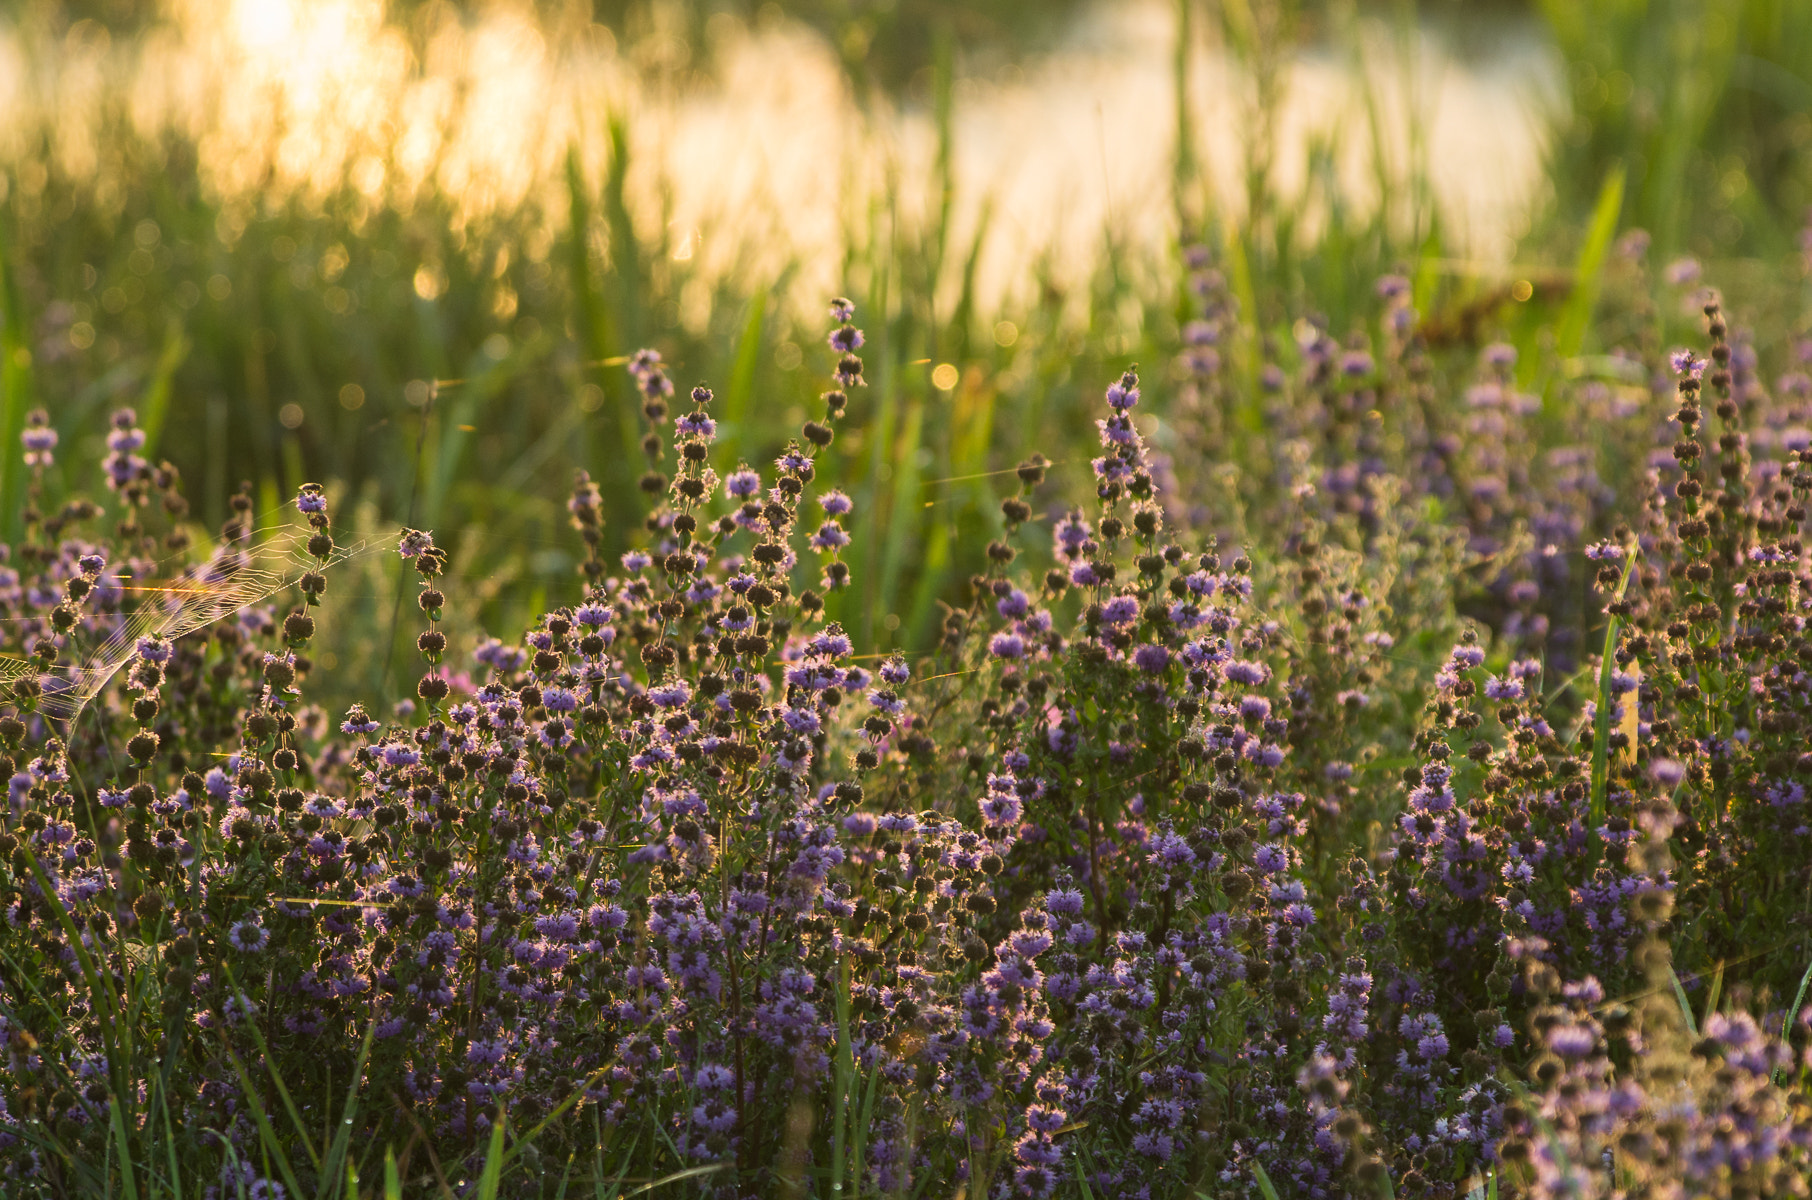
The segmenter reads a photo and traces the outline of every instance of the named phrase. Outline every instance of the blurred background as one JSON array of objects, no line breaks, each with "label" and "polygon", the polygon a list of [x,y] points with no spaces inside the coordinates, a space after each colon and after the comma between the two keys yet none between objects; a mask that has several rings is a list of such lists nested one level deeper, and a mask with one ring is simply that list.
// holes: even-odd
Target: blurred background
[{"label": "blurred background", "polygon": [[[243,480],[267,513],[306,479],[329,483],[343,528],[431,527],[452,550],[466,634],[515,632],[534,610],[578,596],[578,543],[564,517],[574,470],[590,470],[622,518],[608,533],[618,551],[638,533],[639,415],[620,358],[645,344],[663,352],[680,387],[707,380],[719,393],[721,469],[770,457],[817,407],[831,367],[825,299],[849,294],[869,335],[867,376],[824,472],[856,496],[854,579],[835,611],[866,649],[925,645],[998,521],[996,471],[1039,449],[1080,481],[1101,387],[1134,360],[1145,365],[1157,405],[1188,313],[1183,249],[1206,244],[1260,334],[1311,316],[1339,337],[1375,321],[1374,281],[1391,270],[1414,278],[1417,308],[1461,359],[1510,323],[1537,330],[1599,227],[1647,229],[1656,263],[1694,254],[1740,310],[1767,313],[1769,265],[1793,254],[1812,191],[1812,5],[1800,0],[1125,0],[813,0],[684,4],[647,0],[13,0],[0,15],[0,535],[17,537],[24,413],[42,405],[64,438],[45,502],[97,486],[105,411],[129,403],[212,527]],[[336,655],[381,679],[397,581],[394,561],[376,557],[345,567]]]}]

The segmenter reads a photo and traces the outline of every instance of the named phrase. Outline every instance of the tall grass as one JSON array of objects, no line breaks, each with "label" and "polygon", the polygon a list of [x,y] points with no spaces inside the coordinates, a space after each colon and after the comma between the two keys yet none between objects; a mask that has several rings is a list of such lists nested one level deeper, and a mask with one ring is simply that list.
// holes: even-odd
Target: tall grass
[{"label": "tall grass", "polygon": [[[317,197],[219,198],[206,183],[197,144],[135,127],[121,102],[99,131],[96,172],[67,167],[47,126],[27,159],[4,164],[0,281],[6,289],[0,440],[14,445],[25,408],[44,401],[71,436],[108,404],[136,402],[156,450],[180,468],[211,521],[242,478],[264,496],[286,494],[305,478],[331,478],[387,518],[469,530],[460,565],[489,595],[478,621],[501,630],[542,602],[576,595],[575,562],[560,535],[572,472],[588,469],[623,509],[634,496],[638,412],[620,361],[641,344],[658,344],[683,382],[707,380],[726,396],[719,469],[772,456],[816,393],[798,364],[819,335],[800,325],[787,267],[772,275],[715,273],[676,255],[675,231],[637,211],[625,184],[641,153],[621,112],[589,115],[605,136],[570,149],[558,187],[471,219],[451,196],[426,193],[405,209],[375,206],[349,176]],[[996,311],[979,310],[976,267],[999,238],[1000,221],[956,228],[955,88],[986,12],[975,7],[926,26],[917,54],[936,141],[931,172],[845,204],[841,245],[824,248],[874,321],[864,431],[830,452],[860,493],[859,587],[838,599],[840,616],[869,648],[924,644],[958,583],[979,567],[976,536],[996,523],[979,477],[1041,448],[1078,443],[1089,431],[1078,382],[1165,357],[1190,309],[1187,295],[1165,292],[1184,242],[1204,240],[1224,264],[1242,317],[1228,351],[1241,389],[1236,425],[1260,443],[1266,428],[1255,385],[1264,362],[1292,356],[1291,322],[1313,302],[1336,338],[1356,328],[1378,274],[1407,272],[1426,322],[1463,344],[1500,325],[1527,339],[1565,304],[1564,339],[1583,339],[1597,259],[1576,249],[1613,169],[1629,180],[1616,219],[1646,224],[1670,247],[1721,228],[1730,169],[1706,186],[1705,154],[1741,157],[1755,185],[1729,202],[1755,236],[1782,223],[1798,169],[1778,144],[1798,136],[1788,102],[1808,30],[1796,6],[1755,1],[1732,13],[1718,6],[1603,4],[1544,9],[1575,77],[1681,78],[1664,121],[1642,116],[1642,96],[1611,90],[1603,116],[1583,83],[1578,114],[1558,114],[1551,221],[1524,258],[1578,262],[1584,273],[1553,272],[1525,304],[1505,280],[1457,266],[1432,204],[1414,102],[1408,131],[1389,130],[1375,88],[1334,138],[1310,146],[1306,190],[1286,193],[1276,159],[1283,80],[1306,11],[1290,0],[1177,1],[1172,62],[1177,139],[1169,197],[1180,239],[1167,255],[1137,250],[1110,224],[1092,269],[1078,285],[1052,275]],[[1206,39],[1234,55],[1247,93],[1243,208],[1217,205],[1189,100],[1193,47]],[[856,73],[856,94],[879,109],[900,102],[878,89],[897,69],[850,53],[893,23],[811,9]],[[1362,21],[1349,7],[1306,9],[1317,30],[1367,78]],[[1352,194],[1334,165],[1339,140],[1366,144],[1377,205]],[[1404,47],[1415,37],[1414,8],[1397,5],[1379,27]],[[626,44],[649,24],[639,10],[610,11]],[[1698,22],[1729,31],[1689,51],[1680,31]],[[608,528],[606,550],[621,551],[633,531]],[[12,513],[18,480],[7,477],[0,510]],[[57,501],[73,482],[53,474],[46,493]],[[680,314],[704,287],[706,316]],[[944,363],[956,369],[953,387],[932,382]]]},{"label": "tall grass", "polygon": [[1649,229],[1662,253],[1688,252],[1722,257],[1778,254],[1790,249],[1812,194],[1804,148],[1812,138],[1812,10],[1783,0],[1588,0],[1583,4],[1543,0],[1540,7],[1569,66],[1570,110],[1557,115],[1550,176],[1555,195],[1553,219],[1564,226],[1589,200],[1590,190],[1611,162],[1624,162],[1633,175],[1623,214],[1627,223]]}]

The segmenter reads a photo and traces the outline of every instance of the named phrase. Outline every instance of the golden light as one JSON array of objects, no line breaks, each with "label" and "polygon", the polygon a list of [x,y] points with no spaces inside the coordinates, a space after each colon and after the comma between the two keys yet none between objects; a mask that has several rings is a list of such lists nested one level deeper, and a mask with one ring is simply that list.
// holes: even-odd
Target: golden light
[{"label": "golden light", "polygon": [[239,38],[248,48],[265,49],[277,46],[292,34],[296,24],[296,12],[290,0],[238,0],[234,7],[234,22]]}]

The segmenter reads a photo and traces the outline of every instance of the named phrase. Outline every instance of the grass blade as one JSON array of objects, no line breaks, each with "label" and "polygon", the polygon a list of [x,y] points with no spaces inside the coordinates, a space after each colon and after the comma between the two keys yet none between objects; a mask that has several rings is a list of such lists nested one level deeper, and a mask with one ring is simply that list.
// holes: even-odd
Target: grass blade
[{"label": "grass blade", "polygon": [[831,1190],[833,1195],[842,1195],[845,1163],[845,1118],[853,1065],[849,1025],[850,993],[850,970],[848,960],[840,962],[838,985],[835,999],[838,1042],[832,1098],[832,1131]]},{"label": "grass blade", "polygon": [[1266,1200],[1279,1200],[1279,1194],[1261,1163],[1255,1161],[1250,1165],[1255,1181]]},{"label": "grass blade", "polygon": [[119,1102],[115,1099],[109,1099],[110,1148],[117,1144],[122,1168],[123,1193],[126,1200],[138,1200],[138,1194],[133,1157]]},{"label": "grass blade", "polygon": [[[345,1162],[349,1178],[356,1184],[356,1170],[348,1155],[360,1088],[374,1036],[376,1022],[373,1018],[362,1041],[360,1053],[356,1061],[338,1127],[331,1140],[323,1174],[324,1179],[337,1179],[339,1164]],[[351,1191],[352,1200],[357,1200],[356,1186]]]},{"label": "grass blade", "polygon": [[[595,1105],[592,1110],[594,1137],[594,1162],[593,1177],[594,1197],[598,1200],[616,1200],[641,1137],[639,1128],[630,1144],[608,1192],[604,1191],[604,1151],[606,1143],[597,1109]],[[609,1141],[614,1142],[619,1126],[613,1124]]]},{"label": "grass blade", "polygon": [[1696,1039],[1699,1035],[1698,1025],[1693,1013],[1691,1005],[1679,976],[1670,963],[1669,976],[1674,994],[1684,1023],[1690,1034]]},{"label": "grass blade", "polygon": [[161,432],[167,417],[171,399],[174,374],[186,359],[192,347],[180,323],[173,319],[168,325],[164,345],[139,404],[139,423],[146,436],[144,455],[147,459],[155,460]]},{"label": "grass blade", "polygon": [[725,390],[723,408],[723,432],[719,442],[721,450],[720,470],[733,469],[737,454],[748,451],[748,426],[764,334],[768,293],[758,289],[749,302],[749,312],[735,350],[731,371]]},{"label": "grass blade", "polygon": [[869,1072],[857,1125],[854,1130],[854,1139],[851,1157],[852,1191],[859,1195],[866,1172],[866,1145],[880,1073],[879,1067]]},{"label": "grass blade", "polygon": [[500,1103],[492,1128],[487,1151],[478,1186],[478,1200],[496,1200],[500,1184],[504,1157],[505,1129],[505,1113]]},{"label": "grass blade", "polygon": [[1720,959],[1716,965],[1705,1006],[1703,1017],[1701,1021],[1702,1026],[1708,1024],[1710,1017],[1716,1012],[1723,985],[1725,961]]},{"label": "grass blade", "polygon": [[1560,316],[1556,337],[1556,350],[1561,358],[1570,358],[1578,354],[1583,343],[1601,287],[1604,266],[1619,222],[1625,186],[1625,168],[1620,161],[1613,166],[1602,185],[1585,240],[1576,264],[1573,289]]},{"label": "grass blade", "polygon": [[170,1175],[170,1185],[172,1193],[179,1197],[183,1194],[180,1170],[176,1152],[177,1142],[167,1100],[167,1090],[160,1087],[159,1092],[160,1109],[166,1132],[166,1152]]},{"label": "grass blade", "polygon": [[246,1101],[251,1109],[265,1152],[274,1159],[286,1185],[298,1197],[305,1194],[297,1181],[286,1154],[271,1125],[263,1105],[258,1097],[249,1075],[227,1039],[224,1027],[221,1028],[221,1039],[229,1060],[238,1078]]},{"label": "grass blade", "polygon": [[[313,1168],[319,1173],[323,1161],[316,1152],[303,1122],[286,1086],[278,1074],[274,1059],[254,1017],[249,1013],[244,1022],[265,1063],[269,1075]],[[227,973],[229,984],[237,990],[237,983],[229,967]]]},{"label": "grass blade", "polygon": [[8,543],[16,542],[20,526],[20,498],[24,493],[26,468],[14,450],[18,445],[33,395],[30,351],[31,335],[24,313],[13,267],[6,252],[12,248],[10,242],[0,246],[0,446],[8,448],[0,457],[0,531]]},{"label": "grass blade", "polygon": [[[1612,687],[1616,647],[1622,624],[1620,616],[1611,615],[1606,629],[1599,680],[1595,718],[1588,832],[1596,830],[1605,819],[1609,777],[1608,751],[1613,701]],[[1615,591],[1614,600],[1622,601],[1636,560],[1633,550],[1628,555],[1622,576]]]},{"label": "grass blade", "polygon": [[1094,1200],[1093,1193],[1084,1170],[1080,1154],[1072,1160],[1074,1173],[1080,1194],[1084,1200]]},{"label": "grass blade", "polygon": [[1809,962],[1800,982],[1793,1002],[1784,1015],[1780,1035],[1783,1042],[1788,1041],[1792,1024],[1802,1009],[1809,986],[1812,986],[1812,962]]},{"label": "grass blade", "polygon": [[398,1168],[393,1151],[388,1145],[385,1151],[383,1193],[384,1200],[402,1200],[402,1191]]},{"label": "grass blade", "polygon": [[648,1183],[624,1195],[624,1200],[646,1193],[675,1182],[717,1172],[731,1166],[725,1162],[699,1166],[685,1169]]}]

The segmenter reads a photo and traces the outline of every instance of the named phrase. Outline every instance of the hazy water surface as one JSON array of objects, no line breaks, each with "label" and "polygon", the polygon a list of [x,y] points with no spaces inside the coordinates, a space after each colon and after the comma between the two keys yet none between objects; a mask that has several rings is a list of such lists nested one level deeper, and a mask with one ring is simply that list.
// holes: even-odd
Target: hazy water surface
[{"label": "hazy water surface", "polygon": [[[85,21],[53,41],[15,28],[0,35],[0,152],[34,169],[34,120],[55,112],[53,152],[65,169],[112,190],[105,123],[125,119],[144,132],[177,131],[198,146],[205,185],[236,210],[291,196],[317,201],[351,187],[370,205],[411,206],[430,188],[452,196],[458,221],[532,209],[527,253],[541,255],[564,216],[564,161],[574,146],[594,179],[608,160],[607,121],[616,114],[629,128],[631,203],[648,232],[670,223],[675,256],[697,258],[704,280],[723,272],[773,273],[802,263],[798,284],[817,293],[831,286],[845,232],[922,219],[933,200],[929,178],[938,140],[926,104],[881,97],[858,103],[832,49],[815,32],[776,18],[749,27],[725,15],[708,22],[701,45],[660,27],[630,43],[586,21],[539,20],[527,9],[498,4],[471,18],[431,9],[412,32],[386,23],[380,0],[174,0],[166,23],[127,45]],[[954,231],[960,246],[986,200],[995,218],[980,271],[984,300],[1023,283],[1028,258],[1045,252],[1059,277],[1088,269],[1108,229],[1126,246],[1160,246],[1177,235],[1170,196],[1175,144],[1175,6],[1136,1],[1087,9],[1051,50],[1027,61],[958,80],[954,111]],[[1489,261],[1507,259],[1540,183],[1542,108],[1557,92],[1558,65],[1533,24],[1504,23],[1465,54],[1426,29],[1405,44],[1382,28],[1363,27],[1359,53],[1309,45],[1289,56],[1273,150],[1280,187],[1300,191],[1311,146],[1329,146],[1337,177],[1362,206],[1380,200],[1368,98],[1379,115],[1391,194],[1401,191],[1419,161],[1456,254]],[[1240,65],[1202,36],[1192,54],[1190,98],[1200,154],[1224,211],[1240,212],[1250,85]]]}]

